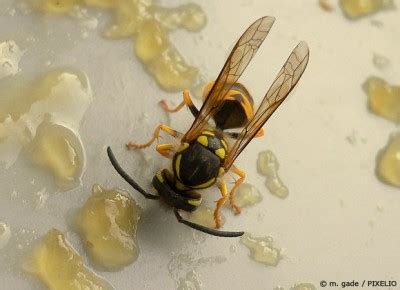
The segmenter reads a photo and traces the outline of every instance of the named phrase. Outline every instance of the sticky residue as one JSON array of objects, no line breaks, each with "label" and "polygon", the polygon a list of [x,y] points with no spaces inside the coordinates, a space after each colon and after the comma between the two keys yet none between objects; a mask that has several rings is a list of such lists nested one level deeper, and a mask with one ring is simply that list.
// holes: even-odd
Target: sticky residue
[{"label": "sticky residue", "polygon": [[0,250],[4,248],[8,243],[10,239],[11,235],[11,231],[9,226],[5,223],[4,222],[0,222]]},{"label": "sticky residue", "polygon": [[395,86],[388,83],[384,80],[380,78],[376,77],[370,77],[363,85],[363,87],[368,96],[368,105],[371,111],[376,114],[391,121],[398,123],[400,122],[400,86]]},{"label": "sticky residue", "polygon": [[39,210],[39,209],[43,208],[49,196],[49,194],[46,188],[47,187],[45,187],[40,190],[36,192],[35,197],[35,209]]},{"label": "sticky residue", "polygon": [[379,179],[383,182],[395,186],[400,187],[400,132],[390,137],[389,141],[385,148],[384,148],[379,152],[377,157],[376,174]]},{"label": "sticky residue", "polygon": [[10,41],[1,42],[0,45],[0,79],[17,74],[19,71],[19,63],[22,56],[23,52],[18,46],[15,41],[10,40]]},{"label": "sticky residue", "polygon": [[76,215],[74,223],[91,257],[96,264],[108,270],[117,270],[134,262],[137,258],[139,253],[139,249],[136,236],[137,226],[140,216],[140,209],[134,200],[130,197],[128,193],[117,189],[107,190],[103,188],[99,185],[95,184],[92,189],[92,194]]},{"label": "sticky residue", "polygon": [[[213,209],[206,207],[199,207],[199,208],[194,211],[194,212],[190,213],[188,217],[189,221],[205,226],[211,228],[215,228],[214,211]],[[221,227],[225,222],[225,217],[224,217],[221,212]]]},{"label": "sticky residue", "polygon": [[250,251],[250,257],[257,262],[264,264],[268,266],[277,266],[281,258],[281,249],[275,247],[273,243],[273,239],[270,237],[254,237],[246,232],[241,238],[240,242],[247,247]]},{"label": "sticky residue", "polygon": [[80,140],[73,131],[61,125],[56,124],[49,121],[44,121],[37,129],[35,137],[30,144],[26,147],[33,162],[51,172],[55,179],[59,187],[63,190],[68,190],[75,187],[80,184],[80,180],[83,172],[84,164],[84,155],[83,146]]},{"label": "sticky residue", "polygon": [[310,283],[301,283],[297,284],[290,288],[290,290],[314,290],[318,289],[312,284]]},{"label": "sticky residue", "polygon": [[24,270],[35,275],[50,289],[58,290],[59,289],[67,290],[90,289],[113,289],[108,283],[86,267],[81,256],[67,243],[63,234],[56,229],[52,229],[42,238],[40,242],[35,248],[31,256],[27,258],[23,265]]},{"label": "sticky residue", "polygon": [[197,272],[199,268],[206,267],[208,268],[214,265],[224,263],[227,259],[223,256],[216,256],[197,258],[193,258],[193,251],[190,253],[182,253],[174,254],[168,264],[168,269],[170,277],[174,280],[177,289],[184,290],[197,290],[201,289],[201,283],[200,278]]},{"label": "sticky residue", "polygon": [[191,270],[183,277],[179,279],[179,281],[178,285],[176,289],[179,290],[200,290],[201,288],[201,283],[199,280],[199,276],[197,272],[193,270]]},{"label": "sticky residue", "polygon": [[266,176],[266,180],[265,184],[271,193],[283,199],[287,197],[289,192],[287,187],[283,183],[278,174],[279,164],[276,157],[272,151],[268,150],[259,153],[257,163],[257,168],[259,173]]},{"label": "sticky residue", "polygon": [[372,14],[385,9],[394,9],[394,5],[393,0],[340,0],[340,5],[345,15],[349,18],[356,18]]},{"label": "sticky residue", "polygon": [[169,34],[174,30],[182,28],[192,32],[201,30],[206,25],[206,17],[204,11],[196,4],[191,3],[172,8],[167,8],[154,4],[152,0],[122,0],[118,1],[102,0],[65,0],[61,1],[49,0],[30,0],[33,4],[33,6],[46,13],[64,14],[69,13],[78,5],[84,5],[109,10],[113,13],[112,22],[107,26],[104,32],[105,37],[114,39],[117,38],[135,38],[134,50],[137,56],[157,82],[162,89],[169,91],[180,91],[191,86],[194,82],[198,73],[198,69],[187,64],[183,57],[169,39]]},{"label": "sticky residue", "polygon": [[248,183],[244,183],[242,184],[241,184],[237,191],[235,195],[235,204],[240,207],[248,207],[256,204],[261,202],[262,200],[262,196],[258,189],[256,188],[252,185]]},{"label": "sticky residue", "polygon": [[[80,177],[84,160],[83,148],[77,133],[84,114],[92,100],[92,93],[89,81],[83,72],[68,69],[52,71],[31,82],[27,82],[15,78],[3,86],[0,90],[3,99],[0,108],[0,163],[4,163],[6,167],[10,167],[16,160],[22,148],[30,147],[28,151],[33,152],[31,147],[40,148],[40,152],[51,158],[41,163],[58,162],[47,167],[53,170],[53,174],[65,180],[76,180],[71,176]],[[66,168],[72,164],[74,168],[68,172],[61,172],[62,167]],[[61,153],[67,156],[54,156]],[[36,162],[37,156],[31,155]],[[70,185],[64,188],[71,188]],[[77,158],[72,158],[73,154]],[[38,132],[38,138],[35,137]]]},{"label": "sticky residue", "polygon": [[390,60],[386,57],[380,54],[376,54],[376,52],[373,56],[373,63],[375,67],[381,70],[384,70],[388,68],[390,64]]}]

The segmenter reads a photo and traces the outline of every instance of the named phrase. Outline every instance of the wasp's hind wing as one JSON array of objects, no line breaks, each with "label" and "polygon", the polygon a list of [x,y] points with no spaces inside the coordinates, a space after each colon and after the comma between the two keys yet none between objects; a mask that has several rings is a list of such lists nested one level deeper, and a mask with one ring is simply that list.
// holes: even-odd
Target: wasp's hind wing
[{"label": "wasp's hind wing", "polygon": [[242,151],[262,127],[273,113],[285,99],[298,82],[307,65],[309,57],[309,50],[308,45],[304,42],[300,42],[292,52],[272,84],[261,103],[253,118],[248,122],[239,135],[229,152],[224,162],[224,168],[227,172],[237,157],[239,156]]},{"label": "wasp's hind wing", "polygon": [[249,63],[268,34],[275,20],[274,17],[265,16],[255,21],[242,35],[235,45],[226,62],[204,102],[199,112],[190,129],[187,131],[182,140],[186,142],[189,142],[197,137],[209,120],[218,110],[226,93],[230,90],[233,85],[239,78],[246,68]]}]

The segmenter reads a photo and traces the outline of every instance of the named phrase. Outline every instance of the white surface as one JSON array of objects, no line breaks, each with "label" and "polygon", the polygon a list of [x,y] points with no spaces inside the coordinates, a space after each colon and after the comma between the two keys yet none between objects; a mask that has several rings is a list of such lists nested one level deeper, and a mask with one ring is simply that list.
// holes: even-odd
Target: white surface
[{"label": "white surface", "polygon": [[[81,243],[68,224],[70,212],[88,198],[92,184],[96,182],[106,187],[127,188],[144,209],[138,232],[138,239],[141,253],[137,262],[121,271],[113,273],[99,272],[117,289],[175,289],[175,282],[171,276],[182,277],[194,267],[199,274],[203,289],[271,289],[279,284],[287,288],[298,282],[312,282],[317,286],[320,280],[337,281],[372,279],[383,280],[394,279],[400,283],[400,262],[398,222],[400,218],[400,190],[383,184],[374,175],[376,152],[386,144],[389,134],[397,129],[393,124],[369,113],[366,107],[366,97],[360,86],[371,73],[397,85],[400,81],[400,14],[399,10],[384,12],[356,21],[347,21],[338,8],[332,13],[323,12],[315,0],[299,1],[285,0],[263,1],[197,1],[207,13],[208,23],[205,29],[195,35],[180,30],[173,35],[173,41],[189,62],[200,67],[202,74],[211,79],[217,75],[233,43],[251,22],[262,15],[273,15],[277,20],[268,37],[242,79],[258,102],[294,46],[301,40],[307,40],[311,52],[309,65],[297,88],[266,125],[266,136],[252,142],[237,161],[237,165],[248,171],[247,180],[265,194],[261,204],[245,210],[237,217],[225,209],[225,229],[245,230],[257,236],[272,235],[277,245],[285,248],[285,257],[276,268],[268,268],[249,259],[247,249],[240,245],[238,239],[224,239],[192,234],[192,230],[178,224],[170,211],[152,201],[146,201],[135,192],[115,173],[106,157],[105,146],[111,145],[122,164],[142,186],[149,186],[154,170],[169,163],[150,149],[145,152],[154,157],[155,167],[144,164],[141,154],[126,151],[122,145],[128,140],[145,141],[158,123],[169,121],[157,104],[160,99],[178,102],[181,94],[168,94],[160,90],[132,54],[132,41],[109,41],[98,36],[105,22],[103,17],[96,30],[90,30],[87,38],[82,39],[80,25],[54,18],[45,21],[31,15],[11,17],[8,12],[0,12],[0,42],[13,38],[26,51],[20,63],[21,74],[31,75],[48,70],[45,63],[51,61],[51,67],[70,66],[84,70],[88,74],[94,93],[94,101],[84,117],[80,131],[87,153],[87,168],[83,178],[83,186],[70,192],[50,195],[47,203],[37,211],[33,201],[35,193],[48,185],[47,175],[33,168],[21,157],[9,171],[0,170],[0,220],[10,226],[14,241],[22,237],[21,229],[34,230],[38,237],[54,226],[67,233],[67,239],[84,255]],[[257,152],[271,148],[279,160],[281,177],[290,190],[288,199],[282,200],[268,193],[264,185],[264,178],[256,173]],[[31,277],[19,273],[15,258],[20,255],[0,253],[0,281],[14,289],[41,289]],[[182,132],[189,128],[192,118],[188,111],[171,116],[172,126]],[[393,63],[388,70],[378,71],[372,63],[374,52],[385,56]],[[180,266],[184,270],[167,271],[172,258],[181,255],[189,255],[193,258]],[[200,258],[217,256],[217,262],[192,262]],[[352,146],[345,139],[354,132],[357,142]],[[217,188],[207,192],[211,201],[217,198]],[[382,28],[371,25],[371,20],[382,21]],[[7,7],[7,0],[1,0],[0,8]],[[237,251],[229,251],[233,244]],[[28,41],[32,35],[37,41]]]}]

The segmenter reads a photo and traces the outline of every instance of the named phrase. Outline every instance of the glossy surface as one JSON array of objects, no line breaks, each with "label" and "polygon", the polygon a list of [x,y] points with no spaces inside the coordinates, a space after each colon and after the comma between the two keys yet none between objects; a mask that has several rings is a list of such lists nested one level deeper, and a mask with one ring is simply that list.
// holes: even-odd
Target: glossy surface
[{"label": "glossy surface", "polygon": [[139,252],[139,248],[136,235],[141,210],[127,192],[116,189],[107,190],[96,183],[92,189],[92,194],[82,207],[78,211],[74,219],[74,223],[87,250],[92,260],[99,266],[108,270],[117,270],[132,263],[138,258]]},{"label": "glossy surface", "polygon": [[188,64],[175,46],[170,40],[170,32],[177,29],[182,28],[193,32],[201,30],[205,25],[206,21],[206,17],[201,7],[194,3],[190,3],[173,8],[167,8],[159,5],[150,0],[120,0],[116,1],[94,0],[64,0],[60,1],[52,0],[28,0],[38,9],[46,13],[63,14],[71,13],[79,5],[83,7],[97,7],[102,9],[111,10],[113,16],[111,22],[104,31],[105,36],[112,39],[119,38],[135,38],[134,50],[136,55],[161,88],[167,91],[180,91],[193,85],[196,80],[198,69]]},{"label": "glossy surface", "polygon": [[263,151],[259,153],[257,161],[257,166],[258,172],[262,175],[266,177],[265,184],[269,191],[273,194],[283,199],[287,197],[289,193],[289,190],[283,182],[278,174],[279,164],[277,159],[273,152],[269,150]]},{"label": "glossy surface", "polygon": [[340,4],[346,16],[350,18],[356,18],[367,15],[375,13],[381,10],[386,9],[394,8],[394,4],[393,0],[340,0]]},{"label": "glossy surface", "polygon": [[395,186],[400,187],[400,134],[397,133],[390,137],[388,143],[379,153],[377,157],[376,173],[379,179],[388,184]]},{"label": "glossy surface", "polygon": [[267,266],[277,266],[281,258],[281,250],[275,246],[274,246],[272,237],[255,237],[250,234],[246,233],[240,238],[240,242],[250,250],[250,258],[259,263],[263,264]]},{"label": "glossy surface", "polygon": [[398,123],[400,122],[400,86],[392,85],[388,83],[383,79],[376,77],[369,77],[363,85],[363,87],[366,92],[368,96],[368,105],[371,111],[376,114],[391,121]]},{"label": "glossy surface", "polygon": [[51,290],[69,290],[92,289],[100,290],[107,289],[112,289],[112,287],[102,279],[96,275],[84,265],[83,258],[77,254],[75,250],[67,243],[63,234],[56,229],[52,229],[42,238],[40,242],[35,248],[31,256],[25,260],[23,268],[27,271],[35,275]]},{"label": "glossy surface", "polygon": [[[46,16],[32,11],[25,14],[14,3],[20,1],[2,0],[0,4],[0,33],[3,41],[12,40],[25,52],[19,63],[20,72],[1,81],[25,75],[28,80],[39,78],[49,70],[71,66],[87,73],[94,93],[93,102],[84,115],[79,128],[79,133],[86,152],[86,167],[81,186],[64,193],[54,194],[52,175],[34,166],[28,167],[22,155],[9,169],[0,168],[0,220],[10,226],[12,235],[5,251],[21,252],[13,247],[14,238],[23,229],[41,236],[53,227],[62,229],[71,245],[90,263],[87,250],[69,223],[69,214],[82,206],[90,195],[91,186],[98,181],[106,188],[120,188],[128,190],[143,209],[137,235],[141,255],[136,262],[117,272],[99,272],[115,289],[130,290],[133,285],[139,289],[175,289],[193,268],[203,289],[270,289],[281,284],[286,290],[299,282],[309,282],[317,286],[322,279],[348,280],[349,276],[360,281],[369,277],[376,279],[397,278],[400,261],[397,254],[400,237],[397,230],[400,217],[399,188],[381,183],[375,176],[377,152],[387,144],[389,134],[398,131],[395,124],[371,113],[367,108],[367,98],[361,86],[370,75],[377,75],[391,85],[399,85],[400,74],[399,15],[399,10],[387,10],[352,21],[344,17],[334,1],[330,1],[336,9],[330,13],[323,11],[315,0],[300,1],[284,0],[195,1],[207,14],[207,24],[201,32],[190,33],[182,29],[171,34],[171,40],[189,64],[199,68],[206,81],[214,80],[234,42],[246,26],[258,17],[267,14],[277,18],[269,35],[241,80],[251,92],[257,105],[289,53],[300,40],[307,41],[311,49],[310,63],[301,82],[265,126],[265,137],[254,139],[235,163],[246,172],[246,181],[262,191],[263,199],[258,205],[244,209],[240,215],[234,215],[228,207],[221,210],[227,219],[223,230],[244,230],[258,237],[273,236],[278,246],[285,249],[285,256],[276,267],[267,267],[248,258],[249,250],[236,239],[221,239],[199,234],[178,223],[172,213],[161,204],[146,200],[126,184],[113,170],[106,155],[105,146],[110,145],[121,164],[145,189],[152,192],[151,179],[156,171],[171,163],[151,148],[142,153],[128,152],[124,146],[125,142],[148,140],[158,123],[165,123],[184,133],[194,118],[187,110],[168,116],[157,105],[162,98],[175,105],[182,100],[181,92],[167,93],[159,88],[132,52],[133,39],[110,40],[102,36],[103,28],[108,27],[111,13],[86,6],[88,19],[98,18],[98,26],[92,30],[86,27],[86,19],[68,15]],[[258,174],[256,164],[259,152],[268,149],[275,153],[280,165],[278,172],[291,193],[283,200],[268,193],[263,176]],[[14,289],[44,290],[30,275],[17,273],[0,251],[0,281],[6,281]],[[214,187],[204,192],[203,204],[213,209],[220,194]],[[386,56],[392,64],[384,70],[377,69],[372,61],[374,53]],[[41,209],[36,209],[37,193],[46,187],[49,197]],[[163,1],[164,7],[173,8],[184,3],[179,1]],[[226,176],[227,184],[230,188],[235,177]],[[354,133],[354,141],[351,145],[345,138]],[[160,143],[173,140],[163,134]],[[202,100],[193,99],[199,109]],[[27,248],[23,240],[14,243]],[[376,257],[380,257],[380,265],[376,268]],[[383,208],[382,212],[376,210],[377,204]],[[40,171],[44,176],[31,175]],[[81,37],[84,30],[88,37]]]}]

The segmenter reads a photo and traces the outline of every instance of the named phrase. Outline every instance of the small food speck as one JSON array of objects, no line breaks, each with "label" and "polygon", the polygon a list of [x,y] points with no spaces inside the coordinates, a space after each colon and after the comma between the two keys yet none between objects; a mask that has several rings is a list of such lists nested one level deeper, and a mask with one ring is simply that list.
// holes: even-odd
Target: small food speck
[{"label": "small food speck", "polygon": [[272,151],[268,150],[259,153],[257,163],[258,172],[266,177],[266,181],[265,183],[270,192],[275,195],[283,199],[287,197],[289,192],[287,187],[283,183],[278,174],[279,164],[276,157]]},{"label": "small food speck", "polygon": [[290,288],[290,290],[314,290],[318,289],[312,284],[310,283],[301,283],[297,284]]},{"label": "small food speck", "polygon": [[38,245],[34,249],[32,255],[25,260],[23,264],[24,270],[37,276],[49,289],[58,290],[103,289],[112,289],[111,285],[91,271],[84,265],[83,258],[67,243],[63,234],[56,229],[52,229],[43,237]]},{"label": "small food speck", "polygon": [[6,223],[2,222],[0,222],[0,250],[4,248],[8,243],[11,236],[11,232],[10,228]]},{"label": "small food speck", "polygon": [[369,77],[363,85],[363,87],[368,96],[368,105],[371,111],[376,114],[391,121],[398,123],[400,122],[400,86],[391,85],[384,80],[380,78],[376,77]]},{"label": "small food speck", "polygon": [[201,289],[201,285],[197,272],[193,270],[192,270],[188,272],[185,277],[180,278],[179,281],[178,285],[176,289],[179,290],[199,290]]},{"label": "small food speck", "polygon": [[[188,219],[192,222],[211,228],[215,228],[214,214],[214,210],[210,208],[206,207],[200,207],[193,212],[189,214]],[[223,215],[221,213],[221,226],[225,223],[225,219]]]},{"label": "small food speck", "polygon": [[395,186],[400,187],[400,132],[390,137],[389,141],[385,148],[384,148],[379,152],[377,157],[376,174],[379,179],[383,182]]},{"label": "small food speck", "polygon": [[328,12],[332,12],[334,9],[332,5],[329,0],[319,0],[319,5],[323,10]]},{"label": "small food speck", "polygon": [[49,193],[48,193],[46,188],[43,188],[37,192],[36,193],[36,204],[35,208],[38,209],[39,209],[43,208],[49,196]]},{"label": "small food speck", "polygon": [[19,71],[19,63],[24,53],[18,46],[15,41],[11,40],[9,41],[1,42],[0,45],[0,79],[17,74]]},{"label": "small food speck", "polygon": [[257,262],[264,264],[268,266],[277,266],[281,258],[281,249],[277,248],[273,245],[273,239],[270,237],[254,237],[246,232],[241,238],[240,242],[247,247],[250,251],[250,257]]},{"label": "small food speck", "polygon": [[383,70],[389,67],[390,63],[390,60],[386,57],[382,55],[378,54],[374,54],[373,57],[373,63],[375,67],[381,70]]},{"label": "small food speck", "polygon": [[262,196],[258,189],[256,188],[252,185],[248,183],[244,183],[242,184],[241,184],[237,191],[235,195],[235,204],[240,207],[246,207],[254,205],[261,202],[262,200]]},{"label": "small food speck", "polygon": [[140,209],[134,200],[130,197],[128,193],[117,189],[107,190],[103,188],[99,185],[95,184],[92,189],[92,194],[83,206],[78,212],[75,218],[74,223],[91,257],[96,264],[109,270],[117,270],[134,262],[137,258],[139,254],[139,249],[136,236],[137,226],[140,216]]},{"label": "small food speck", "polygon": [[375,13],[381,10],[388,9],[394,9],[394,5],[393,0],[340,0],[340,5],[344,13],[348,18],[352,19],[357,18]]}]

